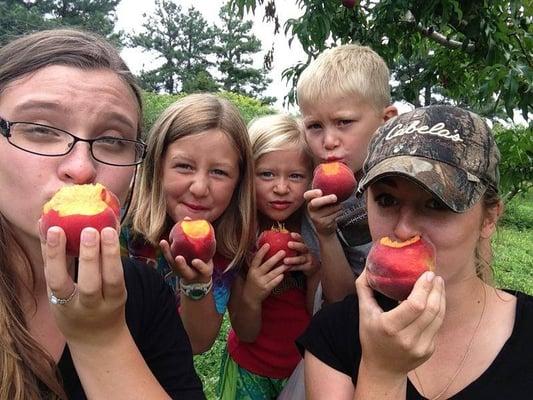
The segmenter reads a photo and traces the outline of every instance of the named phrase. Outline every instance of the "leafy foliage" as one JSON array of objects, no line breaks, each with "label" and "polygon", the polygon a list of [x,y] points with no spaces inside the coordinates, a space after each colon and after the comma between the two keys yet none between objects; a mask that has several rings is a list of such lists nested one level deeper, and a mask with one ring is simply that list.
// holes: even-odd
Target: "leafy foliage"
[{"label": "leafy foliage", "polygon": [[39,1],[17,0],[0,1],[0,44],[8,42],[17,36],[45,29],[60,27],[75,27],[85,29],[105,36],[117,45],[121,45],[122,33],[113,33],[116,20],[115,10],[120,0],[75,0],[71,1],[63,0],[43,0]]},{"label": "leafy foliage", "polygon": [[501,153],[500,171],[501,179],[501,187],[504,198],[507,202],[520,193],[525,193],[533,187],[533,129],[530,127],[508,129],[496,128],[494,131],[496,141]]},{"label": "leafy foliage", "polygon": [[154,14],[150,15],[144,14],[143,32],[129,36],[131,47],[141,47],[154,53],[162,65],[149,71],[142,71],[140,77],[143,87],[148,90],[157,91],[163,91],[172,94],[182,91],[194,92],[199,91],[215,91],[218,86],[208,70],[212,64],[208,59],[213,50],[215,35],[213,28],[209,26],[200,13],[192,7],[184,14],[180,6],[169,0],[156,0],[156,8]]},{"label": "leafy foliage", "polygon": [[[145,136],[158,117],[167,107],[176,101],[185,96],[185,94],[174,95],[166,94],[157,94],[150,92],[143,92],[144,114],[144,120],[143,118]],[[246,123],[250,122],[250,120],[258,116],[272,114],[274,110],[253,98],[238,94],[229,92],[219,92],[220,96],[229,100],[237,107]]]},{"label": "leafy foliage", "polygon": [[[261,42],[256,36],[251,33],[252,25],[252,21],[244,21],[231,9],[229,5],[226,5],[221,8],[219,15],[222,22],[221,26],[216,28],[218,43],[214,50],[218,60],[218,69],[222,76],[219,81],[225,91],[233,92],[258,97],[263,93],[272,80],[267,77],[268,71],[264,68],[260,69],[252,67],[253,62],[252,55],[261,51]],[[262,98],[263,103],[272,103],[276,99],[270,98]]]},{"label": "leafy foliage", "polygon": [[[419,106],[421,94],[426,105],[451,99],[457,104],[466,105],[484,115],[492,115],[502,109],[512,118],[514,108],[520,109],[525,119],[533,109],[533,77],[532,62],[533,36],[532,19],[533,3],[521,0],[485,0],[476,2],[453,0],[362,0],[359,5],[351,9],[344,7],[340,1],[295,0],[304,13],[299,18],[288,20],[285,25],[285,32],[291,35],[290,41],[297,38],[308,55],[308,62],[295,65],[284,72],[284,77],[295,85],[301,72],[311,60],[326,48],[342,43],[355,42],[372,47],[387,61],[400,85],[393,93],[396,100],[403,99]],[[230,0],[242,11],[254,11],[257,5],[265,6],[266,15],[277,29],[276,0]],[[294,89],[287,95],[290,102],[295,102]]]}]

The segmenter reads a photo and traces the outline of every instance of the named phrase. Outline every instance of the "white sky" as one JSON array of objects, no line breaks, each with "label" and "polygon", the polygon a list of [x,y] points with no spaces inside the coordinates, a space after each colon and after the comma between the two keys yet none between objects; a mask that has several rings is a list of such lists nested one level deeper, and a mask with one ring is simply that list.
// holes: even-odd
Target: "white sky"
[{"label": "white sky", "polygon": [[[269,76],[273,81],[263,95],[273,96],[277,98],[276,108],[282,109],[283,98],[290,89],[289,85],[281,77],[282,71],[300,61],[304,61],[307,57],[303,51],[299,42],[295,39],[289,49],[288,40],[284,35],[283,26],[286,19],[297,17],[301,12],[292,0],[283,0],[283,6],[277,10],[281,25],[280,33],[274,36],[273,31],[273,25],[262,21],[264,13],[261,7],[257,7],[255,16],[250,13],[245,15],[245,19],[254,21],[252,31],[261,42],[264,50],[255,57],[256,63],[255,67],[262,67],[263,57],[267,50],[271,48],[274,42],[274,58]],[[143,13],[151,14],[156,6],[154,0],[122,0],[117,8],[118,19],[116,27],[130,33],[142,31]],[[211,24],[219,22],[218,14],[221,6],[226,2],[223,0],[174,0],[184,11],[193,5],[205,18]],[[148,70],[151,69],[149,57],[139,49],[124,49],[121,54],[134,73],[138,73],[143,67]]]}]

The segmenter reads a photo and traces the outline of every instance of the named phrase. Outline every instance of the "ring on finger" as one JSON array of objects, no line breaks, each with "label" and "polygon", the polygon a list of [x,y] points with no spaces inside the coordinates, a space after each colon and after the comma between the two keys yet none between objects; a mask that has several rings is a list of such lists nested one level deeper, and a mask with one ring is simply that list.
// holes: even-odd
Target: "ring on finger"
[{"label": "ring on finger", "polygon": [[71,301],[73,299],[77,292],[77,286],[74,282],[74,287],[71,294],[69,296],[65,298],[61,298],[56,296],[53,291],[51,291],[49,299],[50,303],[56,305],[64,305]]}]

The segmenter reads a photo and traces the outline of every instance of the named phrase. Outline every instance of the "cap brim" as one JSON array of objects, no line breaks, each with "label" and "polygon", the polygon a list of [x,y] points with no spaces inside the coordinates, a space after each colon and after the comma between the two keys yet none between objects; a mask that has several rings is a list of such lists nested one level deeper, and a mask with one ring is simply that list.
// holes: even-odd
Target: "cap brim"
[{"label": "cap brim", "polygon": [[358,186],[357,194],[361,195],[368,186],[377,180],[389,176],[401,176],[410,179],[435,195],[454,212],[463,212],[469,209],[479,200],[488,187],[476,178],[468,175],[465,171],[444,163],[422,157],[412,156],[397,156],[383,160],[370,169],[363,177]]}]

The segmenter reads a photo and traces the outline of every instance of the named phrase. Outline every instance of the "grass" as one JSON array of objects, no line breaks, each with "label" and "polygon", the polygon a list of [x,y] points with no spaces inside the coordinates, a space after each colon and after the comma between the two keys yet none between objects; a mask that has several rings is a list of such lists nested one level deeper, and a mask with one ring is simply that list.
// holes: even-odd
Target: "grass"
[{"label": "grass", "polygon": [[494,273],[497,286],[505,288],[520,290],[533,296],[533,191],[528,191],[530,192],[523,196],[516,197],[508,203],[498,231],[493,240],[494,260]]},{"label": "grass", "polygon": [[[533,191],[529,191],[528,195],[515,197],[507,206],[497,233],[493,239],[494,261],[493,265],[495,279],[497,287],[520,290],[533,296]],[[208,400],[216,399],[216,391],[222,354],[226,344],[226,339],[229,328],[229,320],[225,316],[221,331],[212,349],[203,355],[195,356],[194,360],[196,369],[204,385],[204,390]]]}]

